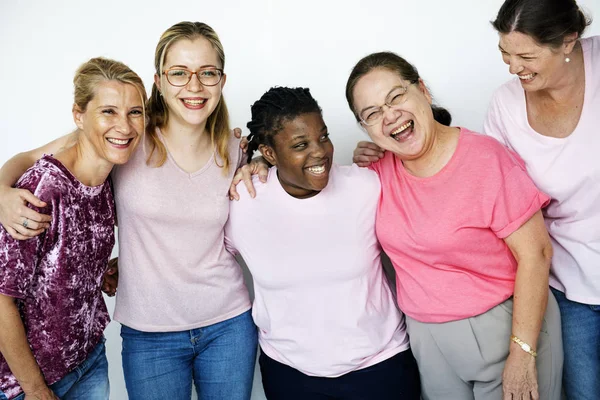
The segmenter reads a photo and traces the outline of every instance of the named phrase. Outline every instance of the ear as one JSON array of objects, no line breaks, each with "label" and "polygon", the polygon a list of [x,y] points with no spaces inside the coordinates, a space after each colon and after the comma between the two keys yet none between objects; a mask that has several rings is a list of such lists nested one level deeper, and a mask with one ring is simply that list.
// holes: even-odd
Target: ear
[{"label": "ear", "polygon": [[273,148],[267,145],[261,144],[260,144],[258,148],[258,149],[263,157],[272,165],[277,165],[277,160],[275,152]]},{"label": "ear", "polygon": [[161,82],[160,76],[158,74],[154,74],[154,82],[156,86],[160,93],[162,93]]},{"label": "ear", "polygon": [[83,130],[84,114],[84,113],[77,104],[73,104],[72,111],[74,121],[77,127],[81,130]]},{"label": "ear", "polygon": [[570,54],[573,50],[578,38],[578,34],[579,33],[575,32],[565,36],[563,42],[563,53],[566,55]]},{"label": "ear", "polygon": [[427,87],[424,82],[421,78],[419,78],[418,85],[419,89],[423,94],[426,98],[430,105],[431,103],[432,105],[432,97]]},{"label": "ear", "polygon": [[222,90],[226,82],[227,75],[224,72],[223,74],[220,82],[221,90]]}]

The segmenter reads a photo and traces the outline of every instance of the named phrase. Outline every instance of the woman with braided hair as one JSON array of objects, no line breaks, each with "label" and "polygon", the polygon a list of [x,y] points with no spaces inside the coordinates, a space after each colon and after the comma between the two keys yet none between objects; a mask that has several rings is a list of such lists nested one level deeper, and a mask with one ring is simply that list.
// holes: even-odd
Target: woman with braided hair
[{"label": "woman with braided hair", "polygon": [[[265,184],[254,178],[256,198],[251,199],[248,190],[240,184],[240,200],[231,202],[229,219],[225,229],[225,242],[229,251],[241,254],[253,275],[255,291],[253,318],[259,330],[260,365],[265,393],[269,400],[356,399],[420,399],[418,370],[408,343],[403,315],[397,309],[381,265],[380,248],[375,235],[375,216],[380,190],[379,180],[373,171],[352,166],[333,165],[333,147],[320,109],[307,88],[274,87],[267,92],[252,107],[252,119],[249,123],[249,158],[257,149],[272,166]],[[248,234],[248,226],[261,226],[261,235]]]}]

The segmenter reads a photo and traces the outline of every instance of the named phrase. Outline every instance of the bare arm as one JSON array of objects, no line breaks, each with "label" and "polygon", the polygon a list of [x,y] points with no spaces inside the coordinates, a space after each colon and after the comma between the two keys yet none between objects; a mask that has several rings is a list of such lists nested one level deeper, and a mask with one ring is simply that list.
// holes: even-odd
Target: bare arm
[{"label": "bare arm", "polygon": [[57,398],[47,385],[40,369],[31,351],[19,312],[13,298],[0,294],[0,351],[5,359],[11,371],[18,381],[26,395],[26,399],[52,400]]},{"label": "bare arm", "polygon": [[53,154],[64,148],[72,146],[75,142],[75,134],[71,133],[55,140],[39,148],[18,154],[6,162],[0,170],[0,222],[12,237],[19,240],[23,240],[41,234],[48,226],[50,216],[38,213],[27,207],[28,202],[37,207],[44,207],[45,203],[26,190],[12,188],[23,173],[45,154]]},{"label": "bare arm", "polygon": [[[504,240],[507,244],[518,262],[514,294],[512,333],[524,342],[530,345],[532,349],[536,349],[539,335],[548,300],[549,271],[552,254],[551,244],[540,210],[523,225]],[[511,340],[509,357],[506,362],[503,377],[504,398],[526,398],[539,399],[535,358]]]}]

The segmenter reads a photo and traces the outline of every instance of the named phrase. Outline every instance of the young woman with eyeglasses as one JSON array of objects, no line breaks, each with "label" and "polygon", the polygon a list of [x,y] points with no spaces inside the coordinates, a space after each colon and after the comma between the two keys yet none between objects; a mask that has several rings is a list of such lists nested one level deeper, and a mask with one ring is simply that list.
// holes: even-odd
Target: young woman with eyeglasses
[{"label": "young woman with eyeglasses", "polygon": [[[118,292],[114,317],[122,326],[123,349],[122,354],[126,385],[130,399],[189,399],[194,381],[200,399],[248,400],[250,396],[257,346],[257,332],[249,311],[251,305],[240,268],[232,255],[225,250],[223,229],[229,214],[228,191],[234,171],[243,160],[238,141],[230,133],[227,108],[221,92],[227,78],[224,72],[225,55],[217,34],[208,25],[197,22],[181,22],[169,28],[161,37],[156,49],[154,83],[147,109],[149,121],[144,139],[128,163],[112,172],[119,226]],[[19,239],[38,233],[45,228],[47,218],[25,207],[21,212],[4,214],[3,221],[5,228]],[[24,168],[43,153],[54,153],[68,142],[69,138],[64,138],[11,160],[3,171],[5,185],[23,172]],[[2,204],[22,204],[21,196],[36,206],[41,202],[28,193],[5,187]]]}]

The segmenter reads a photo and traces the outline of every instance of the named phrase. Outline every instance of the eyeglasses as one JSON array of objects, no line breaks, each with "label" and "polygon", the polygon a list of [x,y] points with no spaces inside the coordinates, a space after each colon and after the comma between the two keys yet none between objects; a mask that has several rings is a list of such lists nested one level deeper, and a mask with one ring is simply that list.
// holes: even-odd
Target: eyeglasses
[{"label": "eyeglasses", "polygon": [[[363,110],[359,116],[361,123],[366,126],[371,126],[380,122],[383,116],[383,106],[385,106],[392,108],[403,104],[406,100],[407,96],[406,94],[409,88],[408,84],[407,86],[399,86],[394,88],[387,94],[384,105],[380,106],[374,106]],[[418,81],[411,81],[410,84],[416,83]]]},{"label": "eyeglasses", "polygon": [[166,77],[168,82],[173,86],[178,87],[186,86],[191,80],[193,75],[196,74],[198,79],[203,86],[215,86],[221,81],[223,74],[223,70],[215,67],[209,67],[201,68],[197,71],[192,71],[188,69],[179,67],[172,67],[163,72]]}]

